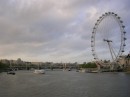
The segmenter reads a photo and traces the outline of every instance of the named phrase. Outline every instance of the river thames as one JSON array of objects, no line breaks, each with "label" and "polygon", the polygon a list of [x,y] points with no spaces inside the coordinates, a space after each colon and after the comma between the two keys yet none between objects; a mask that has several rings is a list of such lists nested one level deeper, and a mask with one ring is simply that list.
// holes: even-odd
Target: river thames
[{"label": "river thames", "polygon": [[16,71],[16,75],[8,75],[5,73],[0,73],[0,97],[130,97],[130,74],[122,73],[82,73],[74,71],[62,71],[59,70],[49,71],[50,70],[46,71],[46,74],[34,74],[33,71]]}]

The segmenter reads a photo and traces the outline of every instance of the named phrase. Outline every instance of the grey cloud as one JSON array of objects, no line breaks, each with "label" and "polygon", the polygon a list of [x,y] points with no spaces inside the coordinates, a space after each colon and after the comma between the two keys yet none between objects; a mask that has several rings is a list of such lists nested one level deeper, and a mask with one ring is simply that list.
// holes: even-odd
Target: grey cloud
[{"label": "grey cloud", "polygon": [[[30,61],[34,60],[38,60],[38,61],[43,59],[45,61],[51,60],[56,61],[61,60],[59,61],[65,60],[67,63],[67,60],[72,62],[76,61],[80,62],[87,61],[91,60],[93,58],[91,54],[91,47],[90,40],[92,29],[96,20],[97,20],[100,15],[107,11],[113,11],[118,13],[122,18],[126,26],[126,32],[129,32],[129,23],[128,21],[130,14],[128,11],[129,9],[128,2],[130,1],[126,0],[114,0],[116,1],[110,0],[98,0],[100,1],[94,0],[0,0],[0,43],[2,46],[0,49],[1,51],[0,56],[6,58],[15,58],[20,57],[23,59],[27,59]],[[128,39],[130,34],[127,34]],[[129,46],[126,47],[129,48]]]}]

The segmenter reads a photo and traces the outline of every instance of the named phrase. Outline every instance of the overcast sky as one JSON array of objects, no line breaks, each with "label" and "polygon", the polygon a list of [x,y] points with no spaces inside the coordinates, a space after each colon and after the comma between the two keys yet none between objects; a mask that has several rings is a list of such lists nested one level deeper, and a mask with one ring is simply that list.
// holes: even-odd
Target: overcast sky
[{"label": "overcast sky", "polygon": [[126,36],[127,38],[125,50],[125,54],[129,53],[130,49],[130,33],[129,35],[130,27],[130,8],[129,3],[130,5],[130,0],[0,0],[0,59],[14,59],[20,58],[25,61],[39,61],[46,62],[44,61],[61,62],[77,62],[81,63],[84,62],[93,61],[93,58],[91,50],[91,36],[94,25],[97,19],[104,13],[108,11],[117,13],[121,18],[124,22],[126,32],[127,32]]}]

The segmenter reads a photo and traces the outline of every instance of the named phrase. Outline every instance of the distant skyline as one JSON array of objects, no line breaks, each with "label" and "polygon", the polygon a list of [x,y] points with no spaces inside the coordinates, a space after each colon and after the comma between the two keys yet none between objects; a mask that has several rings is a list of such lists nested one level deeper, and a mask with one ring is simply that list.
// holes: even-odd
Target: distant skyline
[{"label": "distant skyline", "polygon": [[96,21],[103,13],[108,12],[114,12],[118,14],[124,22],[126,32],[126,38],[127,38],[126,42],[125,53],[123,54],[128,54],[130,50],[130,32],[129,34],[130,28],[130,23],[129,19],[130,15],[130,0],[0,0],[0,59],[12,59],[16,60],[20,58],[25,61],[31,61],[44,62],[48,61],[55,62],[77,62],[79,63],[92,61],[94,60],[92,55],[91,48],[91,36],[94,25]]}]

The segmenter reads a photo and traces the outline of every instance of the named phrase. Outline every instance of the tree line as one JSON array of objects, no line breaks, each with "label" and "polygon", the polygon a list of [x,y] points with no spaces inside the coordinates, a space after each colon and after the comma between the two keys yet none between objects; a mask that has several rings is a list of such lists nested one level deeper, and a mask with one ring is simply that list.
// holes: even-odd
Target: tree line
[{"label": "tree line", "polygon": [[0,72],[4,71],[9,68],[9,64],[5,64],[1,62],[0,63]]},{"label": "tree line", "polygon": [[97,68],[97,65],[96,64],[92,62],[87,62],[89,63],[84,62],[83,64],[80,64],[80,68]]}]

